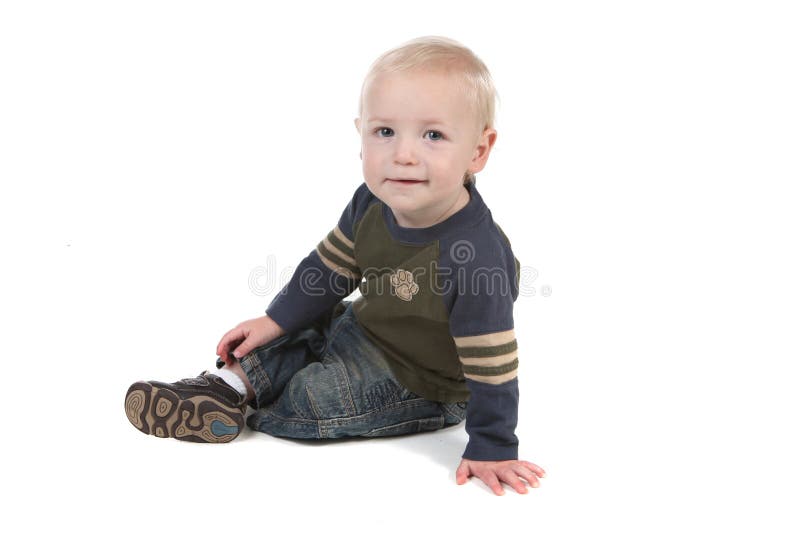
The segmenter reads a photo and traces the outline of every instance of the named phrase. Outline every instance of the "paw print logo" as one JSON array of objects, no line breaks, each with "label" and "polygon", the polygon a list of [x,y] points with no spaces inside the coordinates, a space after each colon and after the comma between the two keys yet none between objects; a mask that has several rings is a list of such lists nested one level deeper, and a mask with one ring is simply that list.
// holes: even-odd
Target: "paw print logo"
[{"label": "paw print logo", "polygon": [[413,295],[417,294],[419,290],[419,286],[414,281],[412,273],[402,269],[398,269],[396,273],[391,275],[390,280],[396,296],[405,301],[411,301]]}]

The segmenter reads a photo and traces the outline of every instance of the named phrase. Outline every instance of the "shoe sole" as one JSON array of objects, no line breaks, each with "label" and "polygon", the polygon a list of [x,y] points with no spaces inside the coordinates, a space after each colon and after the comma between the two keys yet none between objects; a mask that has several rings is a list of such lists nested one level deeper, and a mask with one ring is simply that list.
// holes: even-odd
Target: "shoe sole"
[{"label": "shoe sole", "polygon": [[172,438],[184,441],[210,443],[226,443],[237,437],[245,424],[242,412],[232,410],[217,400],[205,395],[195,395],[188,399],[181,399],[174,391],[145,382],[137,382],[130,387],[125,397],[125,412],[131,424],[143,433],[163,438]]}]

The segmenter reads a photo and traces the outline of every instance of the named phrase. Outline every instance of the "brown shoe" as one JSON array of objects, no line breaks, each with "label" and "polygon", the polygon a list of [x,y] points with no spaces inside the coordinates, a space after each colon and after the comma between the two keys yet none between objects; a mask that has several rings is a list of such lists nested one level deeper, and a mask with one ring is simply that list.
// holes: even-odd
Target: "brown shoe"
[{"label": "brown shoe", "polygon": [[219,443],[229,442],[238,436],[244,426],[244,416],[246,409],[246,399],[220,377],[204,372],[196,378],[188,378],[172,383],[153,381],[140,381],[131,385],[125,397],[125,411],[130,422],[143,433],[163,437],[171,437],[179,440],[196,442]]}]

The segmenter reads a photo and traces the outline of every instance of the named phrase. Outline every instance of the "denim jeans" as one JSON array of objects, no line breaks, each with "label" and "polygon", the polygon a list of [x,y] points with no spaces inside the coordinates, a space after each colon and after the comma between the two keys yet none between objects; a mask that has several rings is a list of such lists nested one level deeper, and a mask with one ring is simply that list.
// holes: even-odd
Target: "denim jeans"
[{"label": "denim jeans", "polygon": [[251,405],[255,410],[247,419],[248,427],[275,436],[306,439],[335,438],[350,436],[380,437],[436,430],[459,423],[465,418],[467,402],[446,404],[425,399],[410,391],[396,380],[381,349],[366,336],[353,313],[350,301],[342,301],[315,320],[310,326],[282,336],[250,352],[239,361],[255,392],[255,399]]}]

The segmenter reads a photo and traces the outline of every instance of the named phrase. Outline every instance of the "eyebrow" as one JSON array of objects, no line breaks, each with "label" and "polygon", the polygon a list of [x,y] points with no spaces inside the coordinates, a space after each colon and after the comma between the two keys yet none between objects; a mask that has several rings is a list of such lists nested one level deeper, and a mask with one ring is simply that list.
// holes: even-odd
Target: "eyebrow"
[{"label": "eyebrow", "polygon": [[[425,124],[431,124],[446,125],[446,123],[439,119],[425,119],[421,121]],[[370,118],[366,123],[379,122],[391,122],[395,119],[381,118]]]}]

